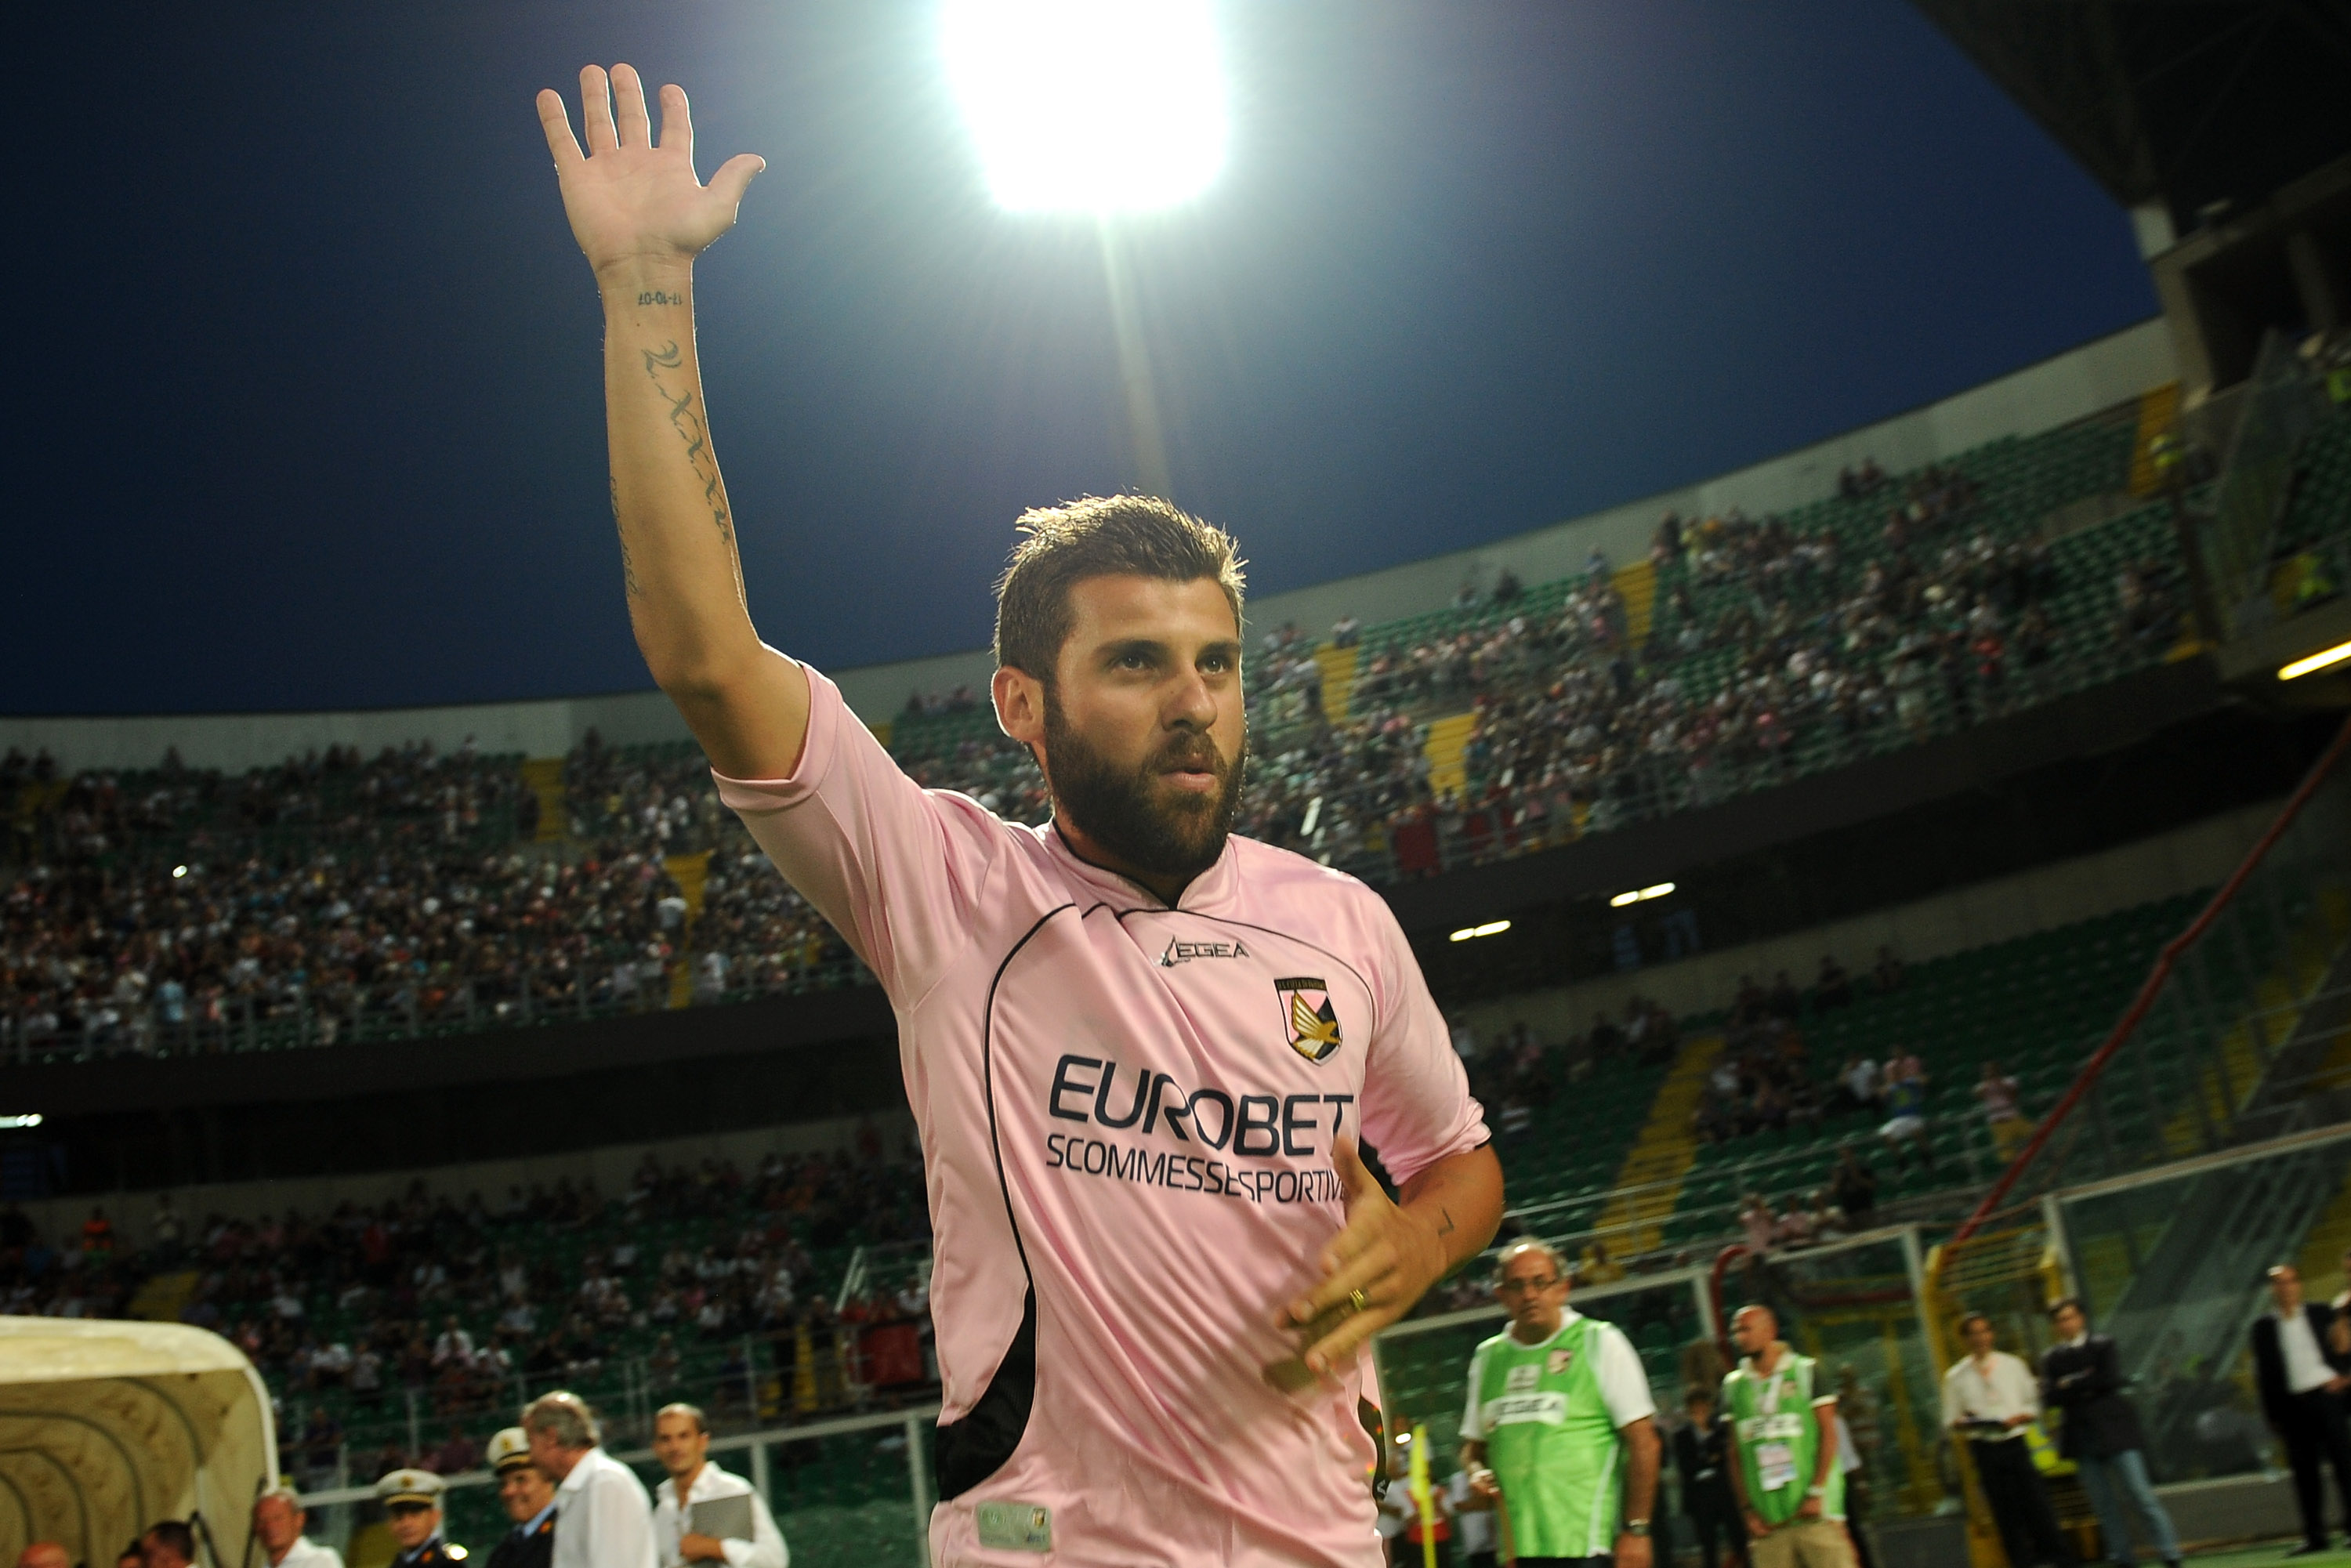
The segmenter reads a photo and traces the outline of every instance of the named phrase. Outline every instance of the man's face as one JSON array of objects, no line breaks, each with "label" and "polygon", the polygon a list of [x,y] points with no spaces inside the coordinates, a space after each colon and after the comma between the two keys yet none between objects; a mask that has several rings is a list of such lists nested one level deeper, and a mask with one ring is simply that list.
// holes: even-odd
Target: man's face
[{"label": "man's face", "polygon": [[1973,1355],[1981,1356],[1989,1354],[1993,1350],[1995,1340],[1994,1331],[1988,1320],[1979,1318],[1970,1321],[1964,1332],[1964,1338],[1970,1351]]},{"label": "man's face", "polygon": [[1122,575],[1082,579],[1069,591],[1074,623],[1050,681],[1036,684],[1037,724],[1022,724],[1020,738],[1040,740],[1042,760],[1063,827],[1120,871],[1150,878],[1190,879],[1215,862],[1231,829],[1242,779],[1246,737],[1238,627],[1224,590],[1210,578],[1180,582]]},{"label": "man's face", "polygon": [[254,1511],[255,1531],[264,1546],[273,1556],[282,1553],[300,1537],[305,1524],[305,1514],[280,1496],[265,1496],[256,1502]]},{"label": "man's face", "polygon": [[684,1478],[694,1473],[705,1460],[711,1438],[708,1433],[698,1428],[693,1418],[678,1413],[658,1417],[652,1446],[656,1458],[673,1478]]},{"label": "man's face", "polygon": [[2298,1270],[2289,1265],[2273,1270],[2269,1276],[2269,1282],[2273,1300],[2281,1311],[2291,1312],[2299,1308],[2302,1303],[2303,1292]]},{"label": "man's face", "polygon": [[534,1463],[552,1482],[559,1483],[567,1476],[577,1462],[578,1453],[559,1443],[553,1433],[543,1428],[530,1427],[526,1429],[528,1451]]},{"label": "man's face", "polygon": [[1740,1310],[1734,1319],[1731,1333],[1735,1346],[1742,1353],[1750,1355],[1758,1354],[1770,1345],[1776,1336],[1776,1322],[1769,1312],[1754,1307]]},{"label": "man's face", "polygon": [[1546,1253],[1527,1250],[1513,1257],[1504,1266],[1496,1285],[1496,1297],[1511,1315],[1514,1325],[1523,1328],[1554,1328],[1571,1291],[1568,1279]]},{"label": "man's face", "polygon": [[2078,1308],[2067,1305],[2053,1315],[2053,1322],[2056,1333],[2061,1339],[2069,1341],[2083,1334],[2086,1325],[2085,1317]]},{"label": "man's face", "polygon": [[553,1485],[535,1465],[518,1463],[510,1466],[499,1476],[498,1495],[510,1518],[517,1523],[528,1522],[545,1508],[554,1496]]},{"label": "man's face", "polygon": [[420,1546],[431,1538],[441,1521],[441,1510],[426,1504],[408,1502],[390,1505],[386,1511],[389,1531],[401,1550],[405,1551]]}]

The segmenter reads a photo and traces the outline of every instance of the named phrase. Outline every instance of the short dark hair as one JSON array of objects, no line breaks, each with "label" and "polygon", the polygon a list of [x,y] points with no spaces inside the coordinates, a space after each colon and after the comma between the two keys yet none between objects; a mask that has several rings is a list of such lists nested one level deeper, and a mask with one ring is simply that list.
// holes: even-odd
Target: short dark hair
[{"label": "short dark hair", "polygon": [[2053,1320],[2068,1307],[2082,1314],[2086,1322],[2087,1318],[2086,1310],[2078,1297],[2067,1295],[2052,1301],[2047,1308],[2047,1315]]},{"label": "short dark hair", "polygon": [[1965,1313],[1959,1319],[1955,1326],[1959,1333],[1964,1334],[1973,1323],[1980,1322],[1991,1327],[1991,1321],[1985,1312],[1970,1311]]},{"label": "short dark hair", "polygon": [[1211,578],[1224,590],[1238,628],[1243,613],[1245,580],[1231,536],[1155,497],[1123,495],[1106,497],[1087,497],[1057,507],[1031,509],[1016,521],[1022,536],[997,585],[998,612],[994,650],[997,663],[1049,681],[1075,622],[1068,593],[1075,582],[1096,576],[1130,575],[1182,582]]},{"label": "short dark hair", "polygon": [[153,1538],[157,1543],[175,1552],[185,1561],[193,1563],[196,1554],[195,1538],[189,1524],[182,1521],[166,1519],[152,1525],[146,1534]]}]

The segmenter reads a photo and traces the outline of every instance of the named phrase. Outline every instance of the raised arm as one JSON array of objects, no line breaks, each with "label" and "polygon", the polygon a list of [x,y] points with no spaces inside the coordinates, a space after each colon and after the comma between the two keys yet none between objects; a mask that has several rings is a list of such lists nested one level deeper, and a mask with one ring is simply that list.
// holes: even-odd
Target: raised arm
[{"label": "raised arm", "polygon": [[765,162],[749,153],[728,160],[705,187],[695,176],[687,98],[674,84],[661,89],[662,135],[655,144],[641,81],[630,66],[582,69],[583,154],[559,92],[543,90],[537,99],[569,223],[599,283],[606,318],[605,368],[611,500],[633,632],[655,681],[677,706],[716,768],[737,779],[775,779],[792,772],[805,740],[810,702],[805,673],[758,639],[745,602],[732,512],[712,447],[695,342],[693,259],[734,225],[742,193]]}]

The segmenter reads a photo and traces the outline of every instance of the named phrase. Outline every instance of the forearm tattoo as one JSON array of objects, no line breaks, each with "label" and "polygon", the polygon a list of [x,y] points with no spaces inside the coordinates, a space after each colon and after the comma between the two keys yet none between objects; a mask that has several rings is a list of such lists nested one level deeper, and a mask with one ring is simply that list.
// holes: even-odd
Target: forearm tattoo
[{"label": "forearm tattoo", "polygon": [[621,521],[617,491],[617,476],[608,476],[612,517],[619,539],[626,596],[632,599],[643,596],[643,586],[634,570],[632,556],[628,541],[625,528]]},{"label": "forearm tattoo", "polygon": [[669,408],[669,421],[684,444],[686,459],[695,476],[703,481],[704,497],[720,536],[733,546],[731,519],[719,473],[710,448],[706,423],[691,386],[674,396],[664,382],[663,371],[677,370],[683,364],[683,351],[674,340],[660,350],[647,350],[643,352],[644,369],[654,388]]}]

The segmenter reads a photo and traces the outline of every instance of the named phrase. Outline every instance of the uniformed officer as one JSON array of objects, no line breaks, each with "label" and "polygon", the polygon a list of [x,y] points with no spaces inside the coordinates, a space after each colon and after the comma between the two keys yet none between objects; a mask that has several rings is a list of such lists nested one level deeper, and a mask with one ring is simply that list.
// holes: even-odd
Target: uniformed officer
[{"label": "uniformed officer", "polygon": [[557,1499],[554,1485],[531,1459],[528,1436],[520,1427],[503,1428],[489,1440],[486,1456],[488,1465],[496,1475],[500,1500],[515,1525],[491,1552],[487,1568],[551,1568]]},{"label": "uniformed officer", "polygon": [[415,1469],[401,1469],[386,1474],[376,1482],[375,1494],[385,1513],[390,1532],[400,1549],[392,1568],[452,1568],[466,1560],[466,1550],[444,1539],[441,1500],[446,1484],[434,1472]]}]

